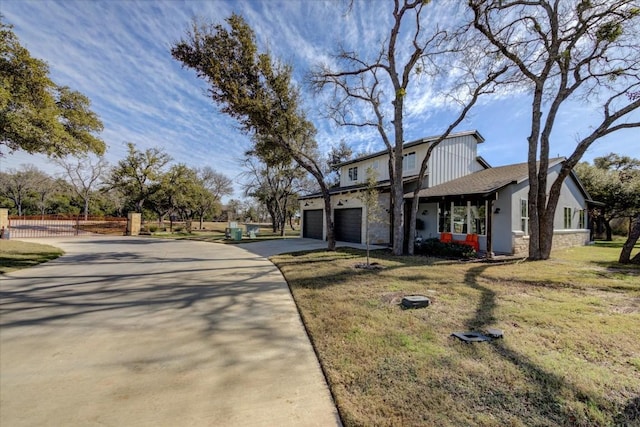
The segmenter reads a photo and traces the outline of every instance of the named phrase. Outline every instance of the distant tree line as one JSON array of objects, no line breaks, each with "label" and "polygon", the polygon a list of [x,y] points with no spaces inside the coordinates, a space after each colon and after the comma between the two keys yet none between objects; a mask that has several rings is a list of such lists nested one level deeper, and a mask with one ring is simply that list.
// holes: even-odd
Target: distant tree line
[{"label": "distant tree line", "polygon": [[61,176],[51,176],[32,165],[27,165],[0,173],[0,206],[9,208],[12,215],[80,214],[86,216],[122,216],[131,211],[142,212],[147,220],[155,219],[161,223],[168,219],[178,219],[182,221],[202,221],[218,219],[222,212],[221,197],[233,194],[232,180],[209,167],[191,168],[184,164],[170,164],[171,158],[160,149],[154,148],[143,151],[137,150],[133,144],[128,144],[129,154],[112,167],[102,158],[88,156],[57,158],[53,161],[65,171]]}]

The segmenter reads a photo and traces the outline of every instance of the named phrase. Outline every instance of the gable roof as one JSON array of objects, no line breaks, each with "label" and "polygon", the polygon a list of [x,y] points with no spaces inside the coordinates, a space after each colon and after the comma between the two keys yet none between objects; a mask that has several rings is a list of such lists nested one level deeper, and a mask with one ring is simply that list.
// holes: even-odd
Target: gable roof
[{"label": "gable roof", "polygon": [[[459,196],[474,195],[487,196],[511,184],[516,184],[528,180],[528,163],[521,163],[485,169],[429,188],[423,189],[418,193],[420,198],[427,198],[451,196]],[[554,158],[549,160],[549,168],[553,167],[564,160],[564,158]],[[406,198],[413,198],[413,193],[409,193],[404,196]],[[585,194],[589,200],[588,194]]]},{"label": "gable roof", "polygon": [[[387,149],[342,162],[335,165],[336,167],[340,167],[362,161],[374,158],[388,153]],[[479,144],[485,141],[484,137],[476,130],[472,130],[470,131],[466,131],[455,133],[451,133],[443,142],[449,139],[458,137],[469,136],[473,136]],[[403,149],[409,148],[426,143],[432,142],[440,138],[440,135],[436,136],[432,136],[419,139],[414,141],[408,142],[403,145]]]}]

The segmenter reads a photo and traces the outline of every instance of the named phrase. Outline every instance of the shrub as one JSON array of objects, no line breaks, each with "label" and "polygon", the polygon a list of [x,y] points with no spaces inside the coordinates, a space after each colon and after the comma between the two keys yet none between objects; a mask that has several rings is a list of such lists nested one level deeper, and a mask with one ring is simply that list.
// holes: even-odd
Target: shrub
[{"label": "shrub", "polygon": [[147,226],[149,232],[153,233],[157,231],[158,231],[159,226],[155,224],[151,224]]},{"label": "shrub", "polygon": [[431,238],[415,244],[415,253],[420,255],[450,258],[473,258],[476,254],[474,248],[468,245],[453,243],[444,243],[436,238]]}]

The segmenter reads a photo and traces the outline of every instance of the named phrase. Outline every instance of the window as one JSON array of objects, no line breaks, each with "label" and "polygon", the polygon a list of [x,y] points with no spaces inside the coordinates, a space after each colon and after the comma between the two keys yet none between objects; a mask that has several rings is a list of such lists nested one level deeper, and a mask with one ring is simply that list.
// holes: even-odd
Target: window
[{"label": "window", "polygon": [[410,153],[404,154],[403,159],[403,171],[410,171],[415,169],[416,167],[416,155],[415,151]]},{"label": "window", "polygon": [[440,202],[438,206],[439,219],[438,224],[438,232],[450,232],[464,234],[472,233],[482,235],[486,235],[486,217],[487,207],[486,203],[483,199],[482,201],[467,201],[445,202]]},{"label": "window", "polygon": [[474,201],[470,203],[471,233],[482,235],[486,235],[486,201]]},{"label": "window", "polygon": [[579,223],[578,228],[581,229],[586,229],[587,227],[587,211],[583,209],[579,211]]},{"label": "window", "polygon": [[352,167],[348,169],[348,176],[350,181],[357,181],[358,179],[358,168],[356,167]]},{"label": "window", "polygon": [[526,235],[528,235],[529,216],[528,211],[528,200],[526,199],[521,199],[520,201],[521,221],[521,231]]},{"label": "window", "polygon": [[455,201],[453,209],[453,233],[467,233],[467,201],[461,202]]},{"label": "window", "polygon": [[440,202],[438,207],[439,215],[439,232],[451,232],[451,203],[447,202]]},{"label": "window", "polygon": [[379,160],[375,160],[372,164],[372,169],[377,170],[378,170],[379,166]]},{"label": "window", "polygon": [[572,209],[569,207],[565,207],[564,210],[564,229],[571,229],[572,227]]}]

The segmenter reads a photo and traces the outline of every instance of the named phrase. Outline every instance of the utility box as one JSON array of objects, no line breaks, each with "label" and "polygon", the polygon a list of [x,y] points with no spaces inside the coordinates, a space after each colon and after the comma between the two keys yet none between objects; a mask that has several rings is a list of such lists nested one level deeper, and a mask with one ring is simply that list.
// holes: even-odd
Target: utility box
[{"label": "utility box", "polygon": [[242,236],[243,232],[241,228],[233,228],[227,227],[225,230],[225,239],[237,241],[242,240]]},{"label": "utility box", "polygon": [[253,238],[259,234],[260,225],[256,224],[245,224],[246,232],[247,235]]},{"label": "utility box", "polygon": [[430,299],[425,296],[419,295],[410,295],[412,296],[407,296],[402,299],[401,303],[402,307],[407,309],[416,308],[421,308],[429,306],[431,302]]}]

